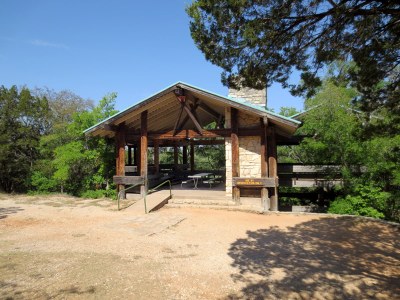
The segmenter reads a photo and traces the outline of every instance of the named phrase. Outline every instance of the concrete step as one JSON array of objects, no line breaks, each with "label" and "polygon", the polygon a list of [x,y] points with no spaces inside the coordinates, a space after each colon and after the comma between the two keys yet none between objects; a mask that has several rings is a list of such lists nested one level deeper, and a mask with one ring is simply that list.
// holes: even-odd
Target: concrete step
[{"label": "concrete step", "polygon": [[214,209],[219,210],[238,211],[249,212],[262,214],[264,212],[262,208],[258,206],[238,205],[225,205],[219,204],[215,205],[211,204],[206,204],[203,202],[202,204],[188,203],[175,203],[170,201],[165,206],[165,208],[197,208]]},{"label": "concrete step", "polygon": [[190,200],[194,199],[199,200],[206,200],[225,201],[229,201],[233,202],[232,199],[232,197],[225,196],[221,196],[205,195],[204,196],[196,194],[197,195],[190,195],[190,193],[186,194],[188,195],[177,194],[179,195],[173,193],[173,199],[180,200]]},{"label": "concrete step", "polygon": [[173,195],[172,199],[169,200],[168,203],[175,204],[183,204],[204,205],[217,205],[234,206],[237,204],[229,198],[225,199],[226,198],[211,197],[200,199],[199,198],[199,197],[194,198],[188,197],[176,197]]},{"label": "concrete step", "polygon": [[[162,190],[153,193],[146,196],[146,200],[147,212],[155,211],[156,210],[160,208],[166,204],[170,198],[170,191],[168,190]],[[127,208],[125,209],[132,212],[141,214],[141,213],[145,214],[145,210],[144,199],[141,199],[136,202]]]}]

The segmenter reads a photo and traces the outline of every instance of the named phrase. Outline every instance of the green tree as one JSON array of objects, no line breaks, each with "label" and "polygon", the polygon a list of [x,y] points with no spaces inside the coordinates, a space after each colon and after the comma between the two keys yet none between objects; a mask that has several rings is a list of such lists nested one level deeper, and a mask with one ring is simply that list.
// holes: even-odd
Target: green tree
[{"label": "green tree", "polygon": [[387,219],[399,220],[400,202],[399,198],[400,174],[399,168],[400,162],[400,135],[396,135],[383,131],[380,136],[368,135],[368,128],[372,125],[390,121],[391,114],[375,112],[375,114],[366,118],[365,113],[357,109],[356,103],[351,100],[357,97],[357,91],[337,82],[330,78],[326,78],[317,95],[305,101],[306,112],[302,116],[303,126],[298,130],[298,134],[306,136],[299,146],[292,147],[289,157],[306,164],[331,164],[340,166],[341,176],[344,180],[344,189],[340,192],[347,194],[332,203],[331,212],[340,213],[348,213],[382,218],[384,215]]},{"label": "green tree", "polygon": [[279,114],[283,116],[290,117],[299,113],[301,112],[299,111],[294,107],[281,107],[279,113]]},{"label": "green tree", "polygon": [[302,142],[299,150],[304,163],[331,164],[336,164],[342,166],[342,175],[346,176],[350,171],[351,167],[360,163],[361,151],[360,139],[362,122],[363,117],[361,112],[357,111],[351,103],[351,99],[355,97],[357,93],[354,89],[336,86],[330,79],[327,79],[316,96],[305,101],[305,109],[308,110],[304,117],[304,123],[297,133],[306,136]]},{"label": "green tree", "polygon": [[85,188],[87,187],[92,175],[93,175],[95,169],[99,167],[99,153],[95,150],[85,149],[85,144],[81,141],[74,141],[58,147],[55,150],[53,163],[55,170],[53,177],[60,187],[60,191],[63,193],[65,189],[72,194],[77,195]]},{"label": "green tree", "polygon": [[54,168],[54,172],[52,178],[58,182],[61,192],[65,191],[77,195],[88,189],[97,189],[108,186],[114,172],[115,163],[114,159],[115,155],[115,146],[113,141],[97,138],[92,138],[86,139],[83,134],[84,130],[109,117],[117,112],[114,108],[115,105],[116,93],[112,93],[107,95],[100,100],[98,105],[91,110],[86,110],[73,114],[71,123],[67,125],[66,135],[69,136],[69,141],[60,145],[53,150],[54,157],[52,164]]},{"label": "green tree", "polygon": [[74,136],[71,136],[71,132],[67,130],[69,125],[73,122],[73,118],[77,113],[81,113],[92,110],[94,108],[93,101],[84,99],[72,92],[67,90],[63,90],[58,92],[48,88],[36,88],[31,92],[38,97],[44,97],[48,100],[50,112],[48,120],[49,128],[47,134],[41,137],[40,144],[40,150],[42,157],[52,159],[52,153],[55,148],[74,139]]},{"label": "green tree", "polygon": [[[334,73],[337,78],[346,77],[360,93],[358,98],[364,111],[372,112],[383,105],[400,115],[399,97],[400,91],[399,85],[400,43],[400,3],[395,0],[291,0],[287,1],[265,0],[254,1],[232,0],[197,0],[187,7],[187,13],[191,17],[190,28],[192,37],[198,47],[205,55],[206,59],[223,69],[222,80],[225,85],[236,86],[238,75],[243,85],[260,89],[274,82],[279,82],[285,87],[290,87],[293,93],[311,97],[322,83],[320,71],[336,60],[353,61],[352,65],[344,72]],[[295,70],[300,71],[302,82],[298,85],[289,85],[289,76]]]},{"label": "green tree", "polygon": [[3,190],[7,192],[24,191],[29,184],[29,179],[33,165],[39,156],[38,149],[40,137],[46,133],[48,129],[48,121],[49,111],[48,102],[45,97],[34,97],[26,87],[19,89],[15,85],[8,89],[1,85],[0,90],[0,185]]},{"label": "green tree", "polygon": [[[301,162],[297,149],[297,145],[295,146],[288,145],[284,145],[282,146],[278,146],[278,152],[279,162],[282,163],[299,163]],[[279,113],[279,114],[283,116],[290,117],[300,112],[296,108],[292,107],[281,107]]]}]

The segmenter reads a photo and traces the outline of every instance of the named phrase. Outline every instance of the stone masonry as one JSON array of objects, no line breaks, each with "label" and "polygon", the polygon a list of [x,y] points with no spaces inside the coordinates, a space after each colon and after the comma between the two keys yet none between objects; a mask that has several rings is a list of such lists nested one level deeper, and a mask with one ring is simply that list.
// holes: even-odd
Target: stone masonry
[{"label": "stone masonry", "polygon": [[229,88],[229,96],[235,98],[239,98],[244,99],[257,105],[264,107],[262,108],[266,108],[267,100],[267,89],[257,90],[249,88],[243,87],[239,90],[233,89],[234,88]]},{"label": "stone masonry", "polygon": [[[239,177],[249,177],[247,178],[261,177],[261,150],[260,137],[239,137]],[[231,88],[229,90],[229,96],[231,97],[244,99],[257,105],[259,105],[265,108],[267,104],[267,92],[266,88],[262,90],[257,90],[243,87],[239,90]],[[232,194],[232,159],[231,138],[225,138],[226,178],[226,194],[230,197]],[[238,118],[239,128],[258,126],[260,122],[259,118],[242,112],[239,112]],[[225,109],[225,128],[231,128],[230,108]]]},{"label": "stone masonry", "polygon": [[[239,137],[239,177],[249,177],[247,178],[261,177],[261,160],[260,156],[261,152],[260,137],[254,136],[256,137]],[[231,138],[225,138],[226,178],[226,192],[227,196],[232,196],[232,159]],[[259,125],[260,123],[259,118],[240,112],[238,116],[239,122],[239,127],[242,128]],[[226,128],[230,128],[231,124],[230,113],[230,108],[227,108],[225,112],[225,124]]]}]

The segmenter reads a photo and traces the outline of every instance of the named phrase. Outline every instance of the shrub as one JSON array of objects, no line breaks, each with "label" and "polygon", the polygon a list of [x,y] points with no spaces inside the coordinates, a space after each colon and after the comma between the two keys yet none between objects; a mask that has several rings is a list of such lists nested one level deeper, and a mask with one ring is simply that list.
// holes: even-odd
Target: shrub
[{"label": "shrub", "polygon": [[84,192],[80,195],[80,196],[84,198],[91,198],[96,199],[105,197],[104,196],[104,191],[102,190],[88,190]]},{"label": "shrub", "polygon": [[301,200],[299,198],[293,197],[280,197],[280,199],[279,200],[281,205],[301,205]]},{"label": "shrub", "polygon": [[55,191],[56,187],[57,187],[57,183],[53,178],[49,178],[47,177],[39,171],[36,171],[32,173],[31,178],[31,184],[35,189],[35,191],[30,191],[34,193],[37,192],[40,194],[47,193],[54,191]]},{"label": "shrub", "polygon": [[108,189],[110,190],[104,190],[101,189],[97,190],[88,190],[80,194],[82,195],[79,195],[83,198],[91,198],[96,199],[105,197],[110,198],[116,198],[116,191],[114,190]]},{"label": "shrub", "polygon": [[332,202],[327,212],[341,214],[348,214],[355,215],[372,217],[381,219],[385,217],[383,212],[390,195],[389,193],[383,192],[380,188],[369,185],[359,185],[354,189],[354,193],[345,197],[340,197],[336,198],[336,200]]}]

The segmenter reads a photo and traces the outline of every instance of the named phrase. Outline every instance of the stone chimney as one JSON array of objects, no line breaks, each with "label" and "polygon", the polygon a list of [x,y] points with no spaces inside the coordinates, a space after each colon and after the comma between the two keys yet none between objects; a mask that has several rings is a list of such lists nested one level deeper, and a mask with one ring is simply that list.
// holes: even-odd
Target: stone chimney
[{"label": "stone chimney", "polygon": [[266,109],[267,105],[267,88],[265,87],[264,89],[260,90],[250,88],[246,87],[242,87],[239,89],[229,88],[228,95],[229,97],[238,98],[244,99],[265,109]]}]

